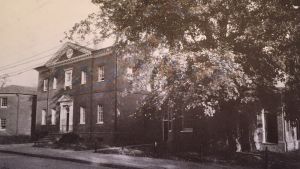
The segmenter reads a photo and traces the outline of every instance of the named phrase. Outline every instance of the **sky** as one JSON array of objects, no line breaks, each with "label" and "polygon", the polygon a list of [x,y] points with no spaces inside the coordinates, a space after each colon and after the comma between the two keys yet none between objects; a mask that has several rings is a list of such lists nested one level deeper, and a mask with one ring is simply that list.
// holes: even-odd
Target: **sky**
[{"label": "sky", "polygon": [[[87,17],[91,13],[97,11],[97,7],[91,3],[91,0],[12,0],[0,0],[0,71],[0,77],[4,74],[10,74],[7,85],[19,85],[36,87],[38,80],[38,73],[33,68],[41,65],[51,58],[52,54],[58,50],[63,44],[59,41],[64,39],[64,32],[70,30],[75,23]],[[24,71],[27,71],[21,74],[17,74]]]}]

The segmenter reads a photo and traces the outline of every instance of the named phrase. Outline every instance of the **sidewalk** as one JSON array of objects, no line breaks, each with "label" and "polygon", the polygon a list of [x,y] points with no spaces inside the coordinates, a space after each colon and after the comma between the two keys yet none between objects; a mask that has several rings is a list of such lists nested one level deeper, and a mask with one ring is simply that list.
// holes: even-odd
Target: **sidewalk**
[{"label": "sidewalk", "polygon": [[84,163],[91,163],[109,167],[118,168],[130,168],[134,169],[136,168],[159,169],[233,169],[242,169],[245,167],[235,166],[226,166],[217,164],[199,163],[180,161],[161,159],[150,158],[144,157],[135,157],[123,155],[93,153],[93,151],[82,151],[64,150],[45,148],[32,147],[33,144],[13,144],[11,145],[0,145],[0,152],[11,153],[15,154],[31,156],[36,157],[53,159],[69,161]]}]

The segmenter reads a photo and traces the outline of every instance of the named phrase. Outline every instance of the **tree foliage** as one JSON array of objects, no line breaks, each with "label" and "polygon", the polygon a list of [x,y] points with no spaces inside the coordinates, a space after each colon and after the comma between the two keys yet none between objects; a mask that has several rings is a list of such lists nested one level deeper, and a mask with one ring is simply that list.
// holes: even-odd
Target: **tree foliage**
[{"label": "tree foliage", "polygon": [[300,111],[296,104],[299,99],[299,75],[298,71],[300,14],[298,1],[290,0],[275,0],[271,1],[259,0],[159,0],[124,0],[120,1],[110,0],[92,0],[93,3],[99,6],[99,13],[92,14],[86,19],[75,25],[71,31],[67,34],[67,38],[72,39],[77,37],[84,38],[88,35],[94,35],[96,43],[109,37],[114,37],[120,53],[128,58],[134,58],[134,66],[139,84],[134,85],[146,88],[145,84],[150,83],[152,87],[151,103],[155,103],[159,111],[167,102],[169,107],[177,106],[182,111],[192,108],[200,108],[204,114],[212,115],[218,107],[220,101],[238,100],[242,104],[252,101],[258,100],[262,106],[272,109],[272,106],[263,105],[270,103],[274,97],[275,84],[278,80],[287,81],[286,100],[289,117],[298,117]]}]

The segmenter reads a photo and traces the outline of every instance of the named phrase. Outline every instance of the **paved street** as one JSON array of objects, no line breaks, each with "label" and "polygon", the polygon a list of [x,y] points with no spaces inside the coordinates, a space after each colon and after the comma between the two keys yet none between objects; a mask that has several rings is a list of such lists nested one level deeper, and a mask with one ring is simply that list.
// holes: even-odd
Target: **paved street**
[{"label": "paved street", "polygon": [[[135,169],[139,168],[152,169],[250,169],[250,167],[239,166],[227,164],[209,163],[198,163],[186,161],[162,159],[145,157],[137,157],[124,155],[114,154],[107,154],[93,153],[93,151],[81,151],[65,150],[46,148],[32,147],[32,144],[13,144],[9,145],[0,145],[0,152],[6,154],[0,154],[0,169],[9,169],[22,167],[19,169],[52,168],[58,169],[63,168],[69,169],[78,168],[99,168],[108,167],[122,169]],[[5,162],[11,168],[2,168]],[[21,156],[14,154],[22,154]],[[73,167],[65,167],[69,165]],[[77,161],[75,162],[70,162],[68,161]],[[83,164],[76,162],[83,162]],[[87,165],[89,164],[95,164],[93,165]]]},{"label": "paved street", "polygon": [[65,161],[58,160],[44,159],[45,158],[30,157],[19,155],[14,155],[10,154],[0,153],[0,169],[110,169],[107,167],[99,166],[91,164],[92,165]]}]

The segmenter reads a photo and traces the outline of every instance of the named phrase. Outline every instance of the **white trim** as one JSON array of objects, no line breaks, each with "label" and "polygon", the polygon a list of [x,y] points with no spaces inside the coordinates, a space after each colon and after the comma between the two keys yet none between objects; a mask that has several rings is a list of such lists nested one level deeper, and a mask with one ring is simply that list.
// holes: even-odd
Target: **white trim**
[{"label": "white trim", "polygon": [[[64,102],[60,102],[60,132],[64,133],[68,132],[72,132],[73,130],[73,101],[68,101]],[[67,114],[69,115],[69,119],[68,124],[67,123]],[[67,132],[66,130],[66,126],[68,125],[69,127]],[[68,110],[70,111],[67,111],[66,107],[68,107]]]},{"label": "white trim", "polygon": [[263,108],[261,112],[261,118],[262,116],[261,120],[262,118],[262,129],[263,133],[262,131],[263,135],[263,143],[266,143],[266,123],[265,119],[266,121],[265,116],[265,112]]},{"label": "white trim", "polygon": [[112,51],[109,51],[105,53],[100,53],[99,55],[98,53],[91,55],[93,54],[85,54],[75,57],[71,58],[71,59],[58,62],[55,62],[55,61],[52,63],[47,64],[46,66],[50,68],[53,68],[65,65],[72,63],[74,63],[82,61],[88,59],[94,58],[98,58],[104,56],[106,56],[113,53]]}]

